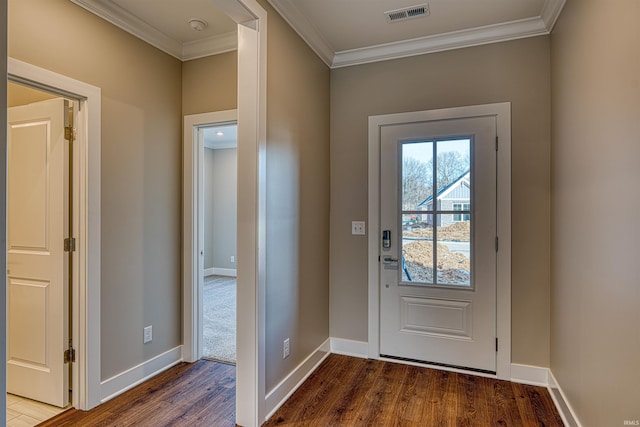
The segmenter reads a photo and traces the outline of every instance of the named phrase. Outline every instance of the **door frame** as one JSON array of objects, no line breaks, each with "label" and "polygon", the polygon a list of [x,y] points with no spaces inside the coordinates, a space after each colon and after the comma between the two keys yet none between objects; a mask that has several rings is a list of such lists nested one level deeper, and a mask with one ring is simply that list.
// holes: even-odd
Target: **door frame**
[{"label": "door frame", "polygon": [[205,249],[203,240],[204,228],[203,195],[204,179],[204,142],[200,137],[199,129],[206,127],[237,123],[238,109],[204,113],[184,116],[183,157],[183,241],[184,248],[183,255],[183,361],[194,362],[201,358],[203,349],[201,340],[203,323],[203,307],[202,302],[204,265],[201,252]]},{"label": "door frame", "polygon": [[[370,232],[368,236],[368,358],[385,360],[380,357],[380,285],[379,263],[380,193],[380,164],[381,128],[385,126],[443,120],[459,119],[493,115],[496,119],[499,148],[497,152],[497,169],[498,173],[497,192],[497,234],[499,238],[499,249],[497,256],[496,334],[499,344],[499,351],[497,352],[496,375],[486,374],[486,376],[509,380],[511,372],[511,103],[499,103],[432,110],[369,116],[368,125],[368,216]],[[437,366],[437,369],[460,371],[462,370]]]},{"label": "door frame", "polygon": [[[236,343],[236,424],[248,427],[259,427],[266,419],[265,358],[265,307],[266,255],[264,250],[266,238],[266,167],[267,33],[267,12],[254,0],[212,0],[219,8],[238,24],[238,92],[237,115],[238,129],[237,270],[237,311],[243,314],[236,319],[237,330]],[[193,271],[195,254],[193,229],[183,229],[183,316],[183,350],[187,349],[184,355],[194,359],[194,309],[196,305],[193,278],[198,273]],[[183,157],[183,183],[184,187],[183,206],[183,228],[189,220],[191,225],[197,220],[193,205],[193,199],[187,200],[188,195],[193,195],[193,155]]]},{"label": "door frame", "polygon": [[[77,147],[73,167],[75,172],[73,186],[74,198],[74,228],[77,232],[76,237],[80,243],[76,247],[72,286],[73,298],[71,310],[73,314],[72,331],[77,362],[72,365],[72,406],[78,409],[87,410],[100,404],[100,235],[100,156],[101,132],[100,128],[101,106],[101,92],[99,88],[12,58],[8,58],[7,68],[9,80],[79,101],[78,120],[76,124],[77,134]],[[3,329],[3,341],[6,341],[6,330]]]}]

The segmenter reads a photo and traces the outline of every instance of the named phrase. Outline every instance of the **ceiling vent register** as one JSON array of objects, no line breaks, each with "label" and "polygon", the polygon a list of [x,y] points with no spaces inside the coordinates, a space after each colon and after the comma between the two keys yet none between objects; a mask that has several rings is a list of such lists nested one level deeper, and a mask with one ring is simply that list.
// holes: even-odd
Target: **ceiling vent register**
[{"label": "ceiling vent register", "polygon": [[388,23],[403,21],[408,19],[417,18],[423,16],[428,16],[430,13],[429,9],[429,5],[426,3],[422,4],[389,11],[384,13],[386,17]]}]

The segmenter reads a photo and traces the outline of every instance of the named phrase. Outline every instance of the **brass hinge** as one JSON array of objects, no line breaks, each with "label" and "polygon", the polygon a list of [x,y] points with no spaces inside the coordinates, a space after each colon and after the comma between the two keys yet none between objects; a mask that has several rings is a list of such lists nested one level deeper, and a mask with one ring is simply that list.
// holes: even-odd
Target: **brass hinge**
[{"label": "brass hinge", "polygon": [[65,238],[64,241],[64,251],[67,252],[74,252],[76,249],[76,243],[75,238]]},{"label": "brass hinge", "polygon": [[500,137],[496,136],[495,143],[495,148],[497,152],[499,148],[499,138]]},{"label": "brass hinge", "polygon": [[70,126],[66,126],[64,129],[65,133],[65,139],[70,141],[76,139],[76,129]]},{"label": "brass hinge", "polygon": [[498,352],[498,339],[496,336],[495,341],[495,351]]},{"label": "brass hinge", "polygon": [[495,240],[495,251],[498,252],[499,248],[499,239],[496,235]]},{"label": "brass hinge", "polygon": [[76,360],[75,350],[73,347],[69,347],[64,353],[64,363],[74,363]]}]

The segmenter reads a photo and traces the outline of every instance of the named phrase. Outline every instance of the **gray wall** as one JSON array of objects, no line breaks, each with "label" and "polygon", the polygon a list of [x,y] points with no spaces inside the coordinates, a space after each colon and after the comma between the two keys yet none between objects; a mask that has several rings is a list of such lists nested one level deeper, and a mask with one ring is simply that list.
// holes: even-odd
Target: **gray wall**
[{"label": "gray wall", "polygon": [[182,103],[183,115],[186,115],[233,109],[237,108],[237,51],[220,54],[184,62],[182,66]]},{"label": "gray wall", "polygon": [[[267,106],[266,201],[266,391],[270,391],[329,337],[329,73],[329,69],[271,7],[266,0],[259,0],[260,4],[268,11]],[[283,339],[290,337],[291,355],[286,360],[282,358]]]},{"label": "gray wall", "polygon": [[640,2],[633,0],[618,0],[605,4],[595,0],[568,0],[552,36],[552,199],[551,222],[552,226],[551,369],[584,427],[621,426],[625,420],[640,420],[640,277],[638,259],[640,197],[638,191],[640,179],[640,40]]},{"label": "gray wall", "polygon": [[[180,228],[181,192],[181,62],[173,58],[66,0],[10,0],[8,24],[9,37],[8,54],[15,58],[99,87],[102,91],[101,180],[101,380],[107,379],[179,345],[181,341]],[[142,329],[153,324],[153,342],[146,344],[142,343]]]},{"label": "gray wall", "polygon": [[512,362],[541,366],[549,366],[549,277],[550,271],[549,250],[550,90],[549,37],[537,37],[515,41],[332,70],[331,81],[331,336],[367,342],[367,240],[365,236],[351,236],[350,221],[367,219],[367,119],[371,115],[510,101],[512,106]]},{"label": "gray wall", "polygon": [[205,148],[204,163],[204,232],[205,236],[204,259],[204,269],[215,268],[236,269],[236,263],[230,261],[230,256],[236,256],[237,200],[237,148],[219,149],[213,149]]}]

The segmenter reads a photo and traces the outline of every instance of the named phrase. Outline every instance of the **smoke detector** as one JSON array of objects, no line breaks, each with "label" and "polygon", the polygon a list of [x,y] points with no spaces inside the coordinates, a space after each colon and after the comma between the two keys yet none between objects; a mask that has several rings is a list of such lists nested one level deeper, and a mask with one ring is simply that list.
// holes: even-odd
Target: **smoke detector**
[{"label": "smoke detector", "polygon": [[427,16],[430,14],[429,5],[426,3],[385,12],[384,13],[388,23],[391,23],[419,17],[423,16]]},{"label": "smoke detector", "polygon": [[208,23],[204,20],[195,18],[188,19],[188,23],[192,30],[199,32],[203,31],[208,27]]}]

